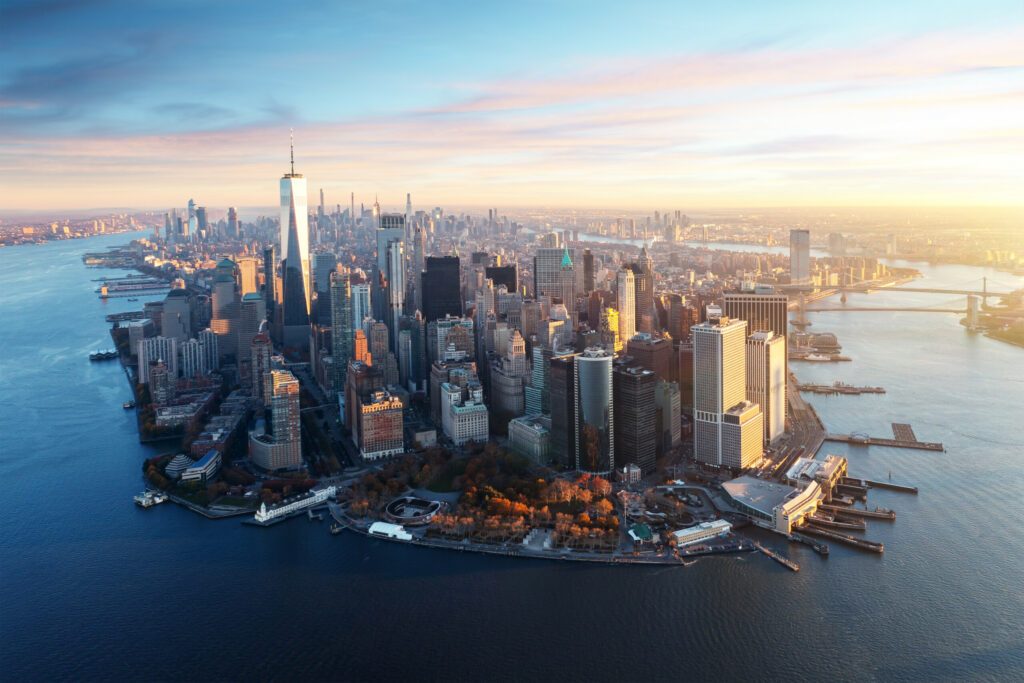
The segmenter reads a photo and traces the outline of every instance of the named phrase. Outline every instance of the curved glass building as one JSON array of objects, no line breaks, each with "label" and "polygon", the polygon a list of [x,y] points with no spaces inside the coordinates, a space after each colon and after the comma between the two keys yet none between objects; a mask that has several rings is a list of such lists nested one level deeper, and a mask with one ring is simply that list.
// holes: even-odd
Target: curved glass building
[{"label": "curved glass building", "polygon": [[576,468],[581,471],[598,474],[609,474],[614,468],[613,377],[613,355],[600,347],[590,347],[575,357],[575,421],[577,433],[576,446]]}]

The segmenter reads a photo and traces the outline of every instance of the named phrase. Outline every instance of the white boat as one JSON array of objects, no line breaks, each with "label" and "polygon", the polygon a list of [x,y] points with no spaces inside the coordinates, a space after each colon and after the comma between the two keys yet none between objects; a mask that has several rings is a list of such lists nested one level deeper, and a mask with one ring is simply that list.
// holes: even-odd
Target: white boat
[{"label": "white boat", "polygon": [[133,497],[136,504],[143,508],[147,508],[166,502],[168,498],[167,494],[160,492],[147,490]]}]

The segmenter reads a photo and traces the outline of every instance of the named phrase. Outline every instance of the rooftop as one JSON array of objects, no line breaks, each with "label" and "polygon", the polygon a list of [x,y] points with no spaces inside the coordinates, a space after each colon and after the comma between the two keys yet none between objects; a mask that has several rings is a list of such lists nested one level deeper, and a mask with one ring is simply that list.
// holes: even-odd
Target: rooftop
[{"label": "rooftop", "polygon": [[774,509],[795,494],[799,493],[798,489],[788,486],[763,480],[750,476],[742,476],[722,484],[723,488],[729,497],[738,502],[770,515]]}]

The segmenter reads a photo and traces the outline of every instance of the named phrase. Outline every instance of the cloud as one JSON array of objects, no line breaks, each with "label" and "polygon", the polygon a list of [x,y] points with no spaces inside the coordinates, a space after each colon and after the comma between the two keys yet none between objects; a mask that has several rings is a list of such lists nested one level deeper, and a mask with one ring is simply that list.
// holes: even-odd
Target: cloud
[{"label": "cloud", "polygon": [[[792,50],[773,42],[732,51],[597,64],[534,78],[501,78],[453,88],[464,95],[438,104],[337,120],[311,120],[296,103],[271,100],[247,113],[220,104],[195,101],[165,104],[156,123],[178,122],[172,130],[118,134],[98,131],[86,136],[23,136],[17,143],[0,133],[0,181],[10,181],[10,196],[0,196],[0,206],[32,197],[33,188],[57,185],[99,203],[125,203],[121,196],[130,192],[138,203],[170,204],[183,195],[207,193],[207,205],[260,205],[287,164],[287,127],[296,127],[297,167],[317,186],[428,194],[438,201],[611,203],[661,200],[749,204],[760,202],[820,203],[822,197],[868,201],[931,197],[938,203],[1019,203],[1020,145],[1024,136],[1024,95],[1015,77],[1021,67],[1024,30],[1011,29],[985,35],[933,34],[905,40],[842,49]],[[103,59],[53,70],[50,83],[66,81],[71,73],[117,82],[138,77]],[[26,100],[39,92],[17,82],[11,90],[0,89],[0,100]],[[102,91],[100,86],[89,86],[85,96]],[[116,186],[119,197],[102,196]]]}]

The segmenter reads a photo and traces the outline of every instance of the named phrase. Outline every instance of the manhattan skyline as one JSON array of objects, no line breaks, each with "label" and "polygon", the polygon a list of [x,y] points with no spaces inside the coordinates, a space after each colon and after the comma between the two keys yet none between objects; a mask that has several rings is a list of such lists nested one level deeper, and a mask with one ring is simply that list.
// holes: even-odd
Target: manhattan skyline
[{"label": "manhattan skyline", "polygon": [[396,206],[408,192],[432,204],[633,208],[655,205],[700,207],[789,206],[1019,206],[1024,110],[1024,9],[1017,3],[867,5],[854,16],[808,3],[718,9],[692,6],[532,5],[493,9],[453,3],[430,9],[399,3],[333,8],[236,4],[50,3],[10,3],[3,9],[0,85],[0,212],[108,207],[165,208],[196,194],[209,206],[271,207],[277,192],[267,180],[287,171],[288,128],[294,128],[298,160],[312,188],[324,188],[330,203],[343,203],[350,191],[368,202],[376,193]]}]

